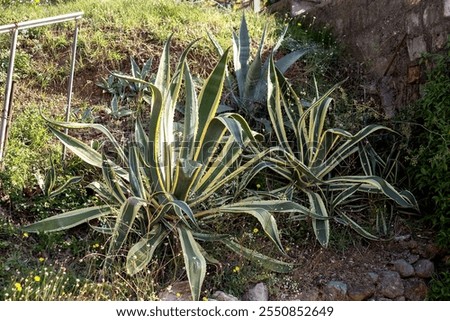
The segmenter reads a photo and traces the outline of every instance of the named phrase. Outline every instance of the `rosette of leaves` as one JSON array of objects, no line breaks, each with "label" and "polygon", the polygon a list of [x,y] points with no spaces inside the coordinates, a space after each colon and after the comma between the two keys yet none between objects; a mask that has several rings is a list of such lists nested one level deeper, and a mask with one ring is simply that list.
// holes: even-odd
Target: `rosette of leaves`
[{"label": "rosette of leaves", "polygon": [[[312,224],[317,239],[323,247],[328,245],[330,234],[330,218],[336,213],[336,220],[349,226],[366,238],[377,239],[373,234],[359,224],[346,213],[340,209],[340,205],[347,205],[352,202],[355,209],[361,207],[361,198],[357,197],[357,193],[379,194],[394,202],[400,207],[417,209],[417,204],[413,195],[408,190],[399,191],[387,181],[376,174],[373,168],[373,164],[379,161],[367,148],[367,140],[370,135],[380,130],[393,131],[386,127],[378,125],[369,125],[355,134],[339,128],[326,128],[326,120],[333,99],[328,96],[340,85],[338,83],[324,95],[315,99],[309,106],[305,107],[271,57],[267,78],[268,84],[268,102],[267,107],[278,147],[272,148],[273,153],[266,159],[272,166],[268,166],[296,186],[298,190],[306,194],[312,216]],[[346,166],[345,162],[355,156],[360,158],[363,175],[342,175],[336,170]],[[304,219],[304,214],[291,217]]]},{"label": "rosette of leaves", "polygon": [[[266,129],[270,128],[270,122],[267,121],[265,110],[267,95],[267,85],[266,76],[269,63],[268,59],[263,61],[263,54],[267,30],[267,24],[265,27],[254,57],[252,55],[251,41],[245,17],[243,14],[238,34],[233,31],[233,65],[232,72],[228,72],[226,84],[229,91],[226,96],[230,98],[225,107],[232,110],[236,110],[247,118],[251,118],[263,124]],[[311,48],[304,48],[302,49],[293,51],[279,59],[275,63],[280,72],[284,73],[299,59],[311,50]],[[284,40],[287,29],[287,26],[282,32],[275,45],[270,51],[272,55],[276,53]],[[223,50],[210,34],[210,38],[219,53],[222,54]]]},{"label": "rosette of leaves", "polygon": [[133,111],[129,106],[136,105],[138,112],[144,103],[150,102],[149,89],[142,81],[146,81],[149,77],[152,66],[153,60],[152,58],[148,59],[141,68],[140,68],[135,59],[131,57],[130,59],[131,67],[131,77],[126,78],[120,77],[114,73],[110,74],[107,79],[101,79],[97,84],[103,91],[112,95],[113,97],[111,101],[110,106],[107,110],[114,118],[119,118],[131,115]]},{"label": "rosette of leaves", "polygon": [[[218,242],[243,256],[277,272],[287,272],[292,268],[291,264],[271,258],[238,244],[232,235],[219,235],[214,231],[209,230],[205,221],[233,218],[237,215],[247,214],[257,219],[265,233],[284,254],[273,212],[288,213],[299,210],[300,206],[290,201],[273,199],[239,198],[236,194],[221,195],[222,190],[228,187],[242,175],[257,165],[267,152],[262,152],[251,157],[242,157],[246,148],[257,136],[240,115],[229,113],[220,115],[216,114],[222,92],[228,55],[227,49],[197,95],[186,60],[186,56],[192,44],[184,51],[173,74],[170,69],[170,37],[164,48],[154,83],[119,75],[146,85],[151,93],[150,119],[146,122],[138,118],[135,124],[134,136],[127,146],[121,146],[109,131],[101,124],[65,123],[48,120],[50,130],[70,150],[84,161],[102,170],[103,180],[92,182],[89,186],[104,201],[105,205],[79,209],[57,215],[24,227],[26,232],[44,232],[64,230],[87,222],[97,231],[111,235],[107,254],[106,265],[107,267],[120,251],[127,250],[126,269],[129,274],[134,274],[145,268],[166,238],[172,238],[182,250],[193,299],[198,300],[205,276],[207,259],[215,262],[201,244],[208,242]],[[87,144],[64,133],[59,127],[74,129],[91,128],[100,131],[108,140],[113,149],[105,153],[99,153]],[[177,123],[174,118],[182,87],[184,91],[184,118]]]}]

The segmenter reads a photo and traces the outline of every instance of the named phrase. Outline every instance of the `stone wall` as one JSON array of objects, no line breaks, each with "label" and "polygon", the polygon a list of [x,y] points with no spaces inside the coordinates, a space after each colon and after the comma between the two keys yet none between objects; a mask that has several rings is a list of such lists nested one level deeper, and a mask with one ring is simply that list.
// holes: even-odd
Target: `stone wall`
[{"label": "stone wall", "polygon": [[363,63],[373,83],[366,86],[379,96],[387,117],[392,117],[395,113],[396,108],[402,107],[419,97],[419,89],[424,73],[419,64],[419,59],[424,52],[437,52],[445,48],[450,30],[450,0],[311,0],[307,1],[291,0],[290,4],[292,16],[303,15],[331,28],[338,40],[344,43],[354,57]]}]

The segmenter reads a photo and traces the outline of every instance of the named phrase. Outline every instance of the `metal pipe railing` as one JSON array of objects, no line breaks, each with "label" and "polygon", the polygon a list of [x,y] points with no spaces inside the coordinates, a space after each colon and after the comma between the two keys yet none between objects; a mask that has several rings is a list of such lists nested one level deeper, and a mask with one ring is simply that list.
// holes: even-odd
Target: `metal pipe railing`
[{"label": "metal pipe railing", "polygon": [[12,32],[12,37],[10,51],[10,56],[7,74],[5,90],[5,98],[0,128],[0,165],[3,161],[6,143],[6,134],[10,110],[9,110],[12,92],[12,81],[14,70],[14,65],[18,34],[20,30],[37,27],[74,20],[76,21],[72,46],[72,51],[70,75],[68,87],[66,114],[66,120],[68,120],[70,116],[73,83],[76,57],[76,51],[79,27],[77,21],[79,19],[83,17],[83,11],[74,13],[39,19],[21,22],[0,26],[0,34],[3,33]]},{"label": "metal pipe railing", "polygon": [[20,30],[26,29],[32,27],[37,27],[57,23],[80,19],[84,13],[82,12],[77,12],[75,13],[67,14],[51,17],[33,20],[16,23],[5,25],[0,26],[0,34],[9,32],[15,29]]},{"label": "metal pipe railing", "polygon": [[[75,66],[75,61],[78,37],[79,29],[78,21],[76,20],[75,24],[75,28],[73,37],[71,57],[71,63],[70,76],[68,84],[67,101],[67,105],[65,121],[68,122],[70,121],[71,106],[72,96],[72,91],[74,78]],[[66,145],[63,145],[62,158],[63,162],[65,160],[66,154]],[[68,134],[68,129],[66,128],[64,133]]]}]

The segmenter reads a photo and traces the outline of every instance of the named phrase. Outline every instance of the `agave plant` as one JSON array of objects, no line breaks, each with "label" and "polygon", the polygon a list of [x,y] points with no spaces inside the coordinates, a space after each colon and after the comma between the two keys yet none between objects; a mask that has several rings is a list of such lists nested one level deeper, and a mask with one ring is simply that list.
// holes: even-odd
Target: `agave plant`
[{"label": "agave plant", "polygon": [[[370,155],[365,147],[367,139],[373,133],[381,130],[393,131],[386,127],[378,125],[370,125],[353,134],[345,130],[337,128],[326,128],[326,118],[333,100],[329,96],[340,84],[336,85],[321,97],[317,97],[309,106],[305,107],[271,57],[267,78],[268,84],[268,111],[278,146],[272,149],[273,153],[268,159],[271,168],[283,177],[294,183],[296,187],[307,195],[310,210],[313,214],[312,219],[313,228],[317,239],[324,246],[328,246],[330,231],[330,219],[332,214],[336,214],[339,221],[349,225],[363,236],[374,239],[378,238],[360,225],[342,210],[338,210],[340,205],[347,204],[358,193],[381,194],[402,207],[417,208],[417,204],[412,194],[406,190],[399,191],[383,178],[375,175],[372,169]],[[336,169],[358,153],[365,175],[338,176]],[[301,214],[292,218],[304,218],[304,213]]]},{"label": "agave plant", "polygon": [[118,118],[131,115],[133,112],[128,106],[132,103],[136,104],[139,110],[140,106],[145,102],[150,102],[149,90],[145,83],[140,82],[143,80],[146,81],[149,76],[152,67],[153,59],[151,58],[147,60],[141,69],[134,58],[130,58],[131,68],[131,78],[118,77],[118,75],[114,73],[110,74],[107,79],[102,79],[96,84],[102,89],[113,96],[108,111],[113,117]]},{"label": "agave plant", "polygon": [[[235,194],[221,195],[223,190],[260,162],[266,152],[262,152],[251,157],[241,157],[247,147],[257,136],[240,115],[230,113],[216,115],[225,79],[225,73],[229,50],[226,50],[198,94],[195,90],[193,80],[186,61],[187,54],[192,44],[184,51],[173,74],[170,69],[170,37],[165,45],[154,83],[122,75],[117,76],[146,85],[151,95],[150,119],[146,122],[138,118],[135,124],[134,139],[126,146],[121,146],[107,129],[100,124],[66,123],[48,120],[49,128],[61,142],[84,161],[102,170],[103,180],[94,182],[89,185],[106,204],[99,206],[84,208],[53,216],[25,227],[24,232],[44,232],[64,230],[87,222],[97,231],[111,235],[106,262],[107,267],[120,251],[127,250],[126,271],[133,275],[147,266],[164,239],[172,238],[182,249],[186,271],[194,300],[199,298],[201,287],[206,274],[206,262],[210,257],[201,245],[205,242],[217,241],[230,249],[275,271],[288,272],[292,266],[244,247],[236,242],[232,235],[220,235],[210,230],[204,220],[224,219],[247,213],[256,218],[269,238],[284,253],[273,212],[290,213],[303,209],[291,201],[272,199],[259,200],[253,197],[243,198]],[[59,127],[75,129],[82,128],[92,128],[104,134],[115,152],[100,153],[81,141],[64,133]],[[184,118],[179,122],[175,122],[175,108],[182,88],[184,88]],[[131,247],[131,241],[138,239]]]},{"label": "agave plant", "polygon": [[[243,14],[238,35],[233,31],[233,65],[234,75],[229,73],[227,79],[227,86],[230,91],[229,96],[231,97],[230,108],[237,110],[242,114],[265,124],[267,129],[269,124],[265,117],[259,117],[255,116],[263,110],[267,97],[267,85],[266,76],[269,63],[269,60],[263,61],[262,57],[267,30],[267,26],[265,27],[258,47],[255,56],[251,58],[251,51],[252,51],[247,23]],[[284,74],[295,62],[312,49],[305,48],[304,49],[293,51],[275,62],[277,67]],[[271,52],[272,55],[276,53],[284,40],[287,29],[287,26],[281,34]],[[210,34],[210,38],[219,53],[222,54],[223,50]]]}]

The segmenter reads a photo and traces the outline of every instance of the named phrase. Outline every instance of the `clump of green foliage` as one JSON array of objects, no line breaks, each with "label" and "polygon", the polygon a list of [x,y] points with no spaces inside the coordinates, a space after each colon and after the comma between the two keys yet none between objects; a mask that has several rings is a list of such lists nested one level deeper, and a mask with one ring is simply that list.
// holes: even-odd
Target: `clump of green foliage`
[{"label": "clump of green foliage", "polygon": [[413,185],[418,189],[416,193],[420,199],[421,209],[425,214],[425,219],[432,223],[437,229],[437,242],[444,247],[450,245],[450,182],[448,175],[450,156],[449,150],[450,144],[450,109],[448,103],[450,99],[450,40],[447,46],[447,52],[439,54],[430,54],[423,57],[423,65],[428,68],[427,79],[423,89],[423,95],[416,105],[411,107],[413,115],[409,119],[413,124],[409,144],[409,157],[410,165],[408,169]]},{"label": "clump of green foliage", "polygon": [[446,301],[450,300],[450,272],[446,271],[442,271],[434,276],[430,282],[430,286],[428,296],[427,295],[428,300],[439,301]]},{"label": "clump of green foliage", "polygon": [[35,175],[40,171],[43,172],[49,163],[48,160],[53,156],[61,155],[61,145],[52,143],[54,140],[47,128],[44,120],[40,117],[38,108],[32,106],[18,114],[12,123],[10,129],[8,142],[5,157],[3,163],[4,170],[0,172],[2,192],[12,197],[16,196],[20,196],[24,188],[33,189],[37,184]]}]

